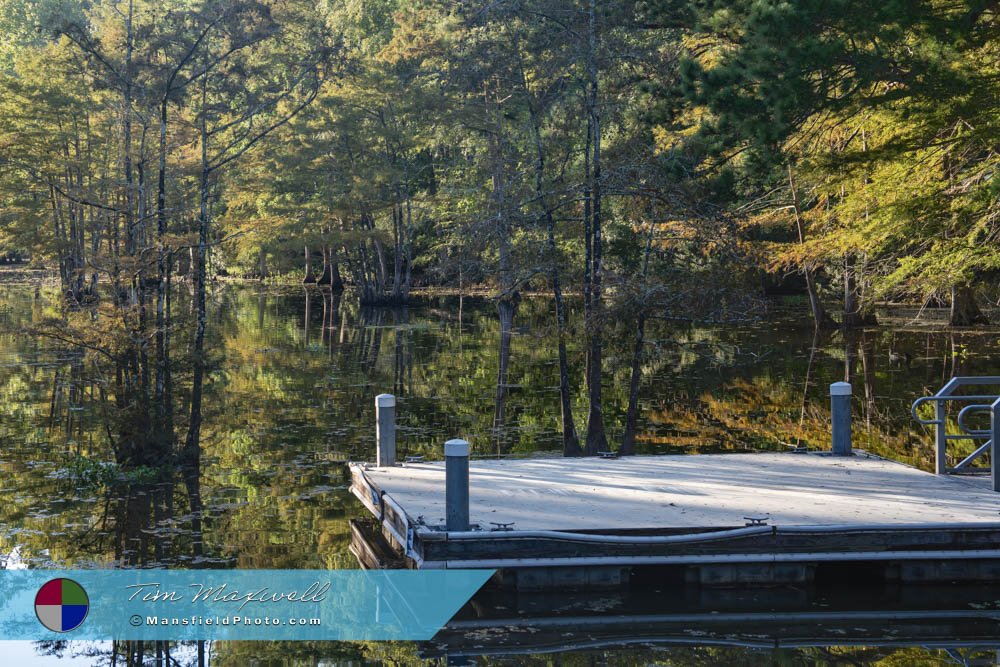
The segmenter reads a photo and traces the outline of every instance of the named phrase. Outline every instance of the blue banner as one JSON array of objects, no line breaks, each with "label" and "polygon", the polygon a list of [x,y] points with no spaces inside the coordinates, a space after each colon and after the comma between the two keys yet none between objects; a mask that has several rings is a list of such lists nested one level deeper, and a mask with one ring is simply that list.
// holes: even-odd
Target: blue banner
[{"label": "blue banner", "polygon": [[0,640],[200,640],[423,640],[430,639],[493,574],[493,570],[95,570],[0,570]]}]

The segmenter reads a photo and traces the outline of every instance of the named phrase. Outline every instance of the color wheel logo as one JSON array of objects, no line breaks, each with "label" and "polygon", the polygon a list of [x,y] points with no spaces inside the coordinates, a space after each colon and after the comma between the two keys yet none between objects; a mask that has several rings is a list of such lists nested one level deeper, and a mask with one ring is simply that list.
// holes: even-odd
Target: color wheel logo
[{"label": "color wheel logo", "polygon": [[35,600],[35,609],[37,617],[41,624],[50,630],[57,632],[67,632],[73,630],[82,624],[89,611],[89,599],[85,590],[76,582],[70,579],[58,578],[47,582],[38,590]]}]

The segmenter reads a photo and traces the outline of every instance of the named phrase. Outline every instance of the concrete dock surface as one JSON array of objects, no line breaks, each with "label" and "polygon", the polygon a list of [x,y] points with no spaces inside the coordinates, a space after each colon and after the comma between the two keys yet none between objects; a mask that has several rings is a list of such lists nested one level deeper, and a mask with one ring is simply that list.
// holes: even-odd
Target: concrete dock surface
[{"label": "concrete dock surface", "polygon": [[[470,465],[470,522],[488,530],[492,523],[513,524],[513,530],[618,530],[654,528],[699,528],[743,526],[751,516],[772,525],[815,525],[983,523],[1000,523],[1000,495],[990,490],[987,478],[934,475],[906,465],[857,452],[851,457],[793,453],[636,456],[615,459],[593,458],[543,458],[508,460],[473,460]],[[365,469],[365,475],[404,509],[408,516],[429,526],[445,524],[445,469],[443,461]]]}]

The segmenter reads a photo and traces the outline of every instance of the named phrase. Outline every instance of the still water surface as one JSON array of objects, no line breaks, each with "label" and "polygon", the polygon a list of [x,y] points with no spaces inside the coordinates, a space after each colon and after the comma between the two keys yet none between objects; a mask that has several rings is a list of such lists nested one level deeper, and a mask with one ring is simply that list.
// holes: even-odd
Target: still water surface
[{"label": "still water surface", "polygon": [[[483,298],[430,297],[407,309],[360,310],[347,294],[341,299],[313,289],[219,286],[211,303],[209,345],[212,352],[199,483],[151,487],[140,478],[122,479],[111,465],[99,371],[76,349],[26,331],[58,313],[54,286],[0,285],[0,557],[11,567],[108,567],[130,562],[127,553],[147,553],[146,566],[249,568],[353,568],[348,520],[364,514],[348,492],[344,461],[373,459],[373,396],[384,391],[398,395],[399,454],[439,458],[443,441],[459,435],[471,441],[476,456],[526,456],[560,449],[553,318],[547,299],[525,299],[516,316],[504,428],[494,429],[498,330],[495,308]],[[671,665],[758,664],[900,665],[995,664],[1000,643],[1000,589],[790,590],[712,597],[653,584],[644,590],[612,595],[513,596],[481,595],[462,615],[454,630],[427,644],[218,642],[208,648],[212,665],[291,665],[373,662],[460,664]],[[928,469],[933,457],[928,435],[910,420],[909,405],[915,397],[935,391],[950,375],[1000,373],[1000,333],[987,330],[956,332],[907,322],[907,313],[897,313],[881,328],[815,337],[802,304],[773,303],[758,321],[712,325],[651,321],[647,335],[638,441],[640,454],[828,448],[828,383],[848,379],[855,385],[856,446]],[[609,440],[621,439],[633,334],[619,321],[605,354]],[[109,644],[18,645],[0,649],[18,664],[108,664]],[[188,499],[196,487],[205,517],[194,531]],[[583,346],[570,347],[573,377],[583,377]],[[586,414],[582,386],[575,404],[578,421]],[[189,647],[179,647],[175,656],[185,663],[195,658]],[[177,346],[186,346],[186,333],[178,329]],[[184,387],[183,368],[174,381]]]}]

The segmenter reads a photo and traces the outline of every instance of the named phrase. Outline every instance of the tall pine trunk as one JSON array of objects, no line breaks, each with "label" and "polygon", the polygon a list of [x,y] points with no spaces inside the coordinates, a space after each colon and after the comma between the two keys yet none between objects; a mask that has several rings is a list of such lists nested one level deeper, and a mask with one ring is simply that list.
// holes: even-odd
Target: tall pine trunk
[{"label": "tall pine trunk", "polygon": [[154,392],[155,414],[155,455],[162,461],[169,455],[173,447],[173,422],[171,389],[168,320],[168,293],[170,288],[169,273],[169,257],[165,239],[167,229],[166,208],[166,147],[168,112],[167,98],[165,94],[160,104],[159,115],[158,165],[156,206],[157,254],[157,272],[155,318],[155,369]]},{"label": "tall pine trunk", "polygon": [[489,139],[492,179],[492,195],[496,209],[495,216],[495,232],[498,244],[498,255],[499,291],[497,306],[500,331],[498,346],[498,366],[494,407],[493,433],[495,447],[498,457],[505,453],[506,444],[504,435],[508,386],[508,375],[512,329],[518,301],[512,263],[512,241],[503,161],[502,129],[502,118],[499,101],[495,105],[493,122],[494,130]]},{"label": "tall pine trunk", "polygon": [[596,0],[590,0],[588,16],[588,56],[587,61],[588,77],[587,106],[589,133],[592,142],[590,155],[591,169],[589,174],[591,246],[590,297],[591,315],[588,322],[589,344],[588,373],[588,394],[589,408],[585,449],[585,454],[594,455],[608,449],[604,420],[602,398],[603,311],[602,294],[603,267],[602,262],[603,243],[602,234],[601,129],[598,105],[597,30]]},{"label": "tall pine trunk", "polygon": [[579,456],[584,453],[580,445],[572,410],[572,399],[569,378],[568,357],[566,343],[566,310],[561,285],[561,277],[559,263],[559,255],[555,240],[555,222],[553,212],[543,192],[544,157],[538,125],[534,125],[536,149],[536,195],[543,209],[546,223],[548,252],[550,257],[550,278],[556,315],[560,410],[564,456]]},{"label": "tall pine trunk", "polygon": [[185,460],[197,460],[200,449],[200,433],[202,421],[202,408],[203,388],[206,365],[204,344],[207,320],[206,305],[206,272],[209,223],[209,190],[210,168],[208,159],[207,104],[207,77],[202,82],[202,96],[200,129],[201,151],[201,166],[199,196],[199,231],[195,272],[195,333],[192,350],[193,377],[192,382],[189,426],[185,446]]},{"label": "tall pine trunk", "polygon": [[622,443],[618,451],[618,455],[631,455],[635,453],[635,435],[638,417],[638,401],[641,382],[641,364],[643,355],[645,326],[647,317],[646,290],[648,278],[648,272],[655,226],[654,218],[651,214],[644,253],[641,277],[642,291],[636,300],[636,305],[638,309],[631,367],[628,405],[626,415],[626,425]]},{"label": "tall pine trunk", "polygon": [[583,452],[580,445],[572,410],[572,399],[569,381],[568,358],[566,344],[566,316],[560,276],[559,254],[555,239],[555,220],[553,211],[545,192],[545,170],[546,166],[545,151],[541,134],[541,120],[525,74],[520,50],[518,50],[521,83],[525,96],[531,122],[532,134],[535,151],[535,195],[545,221],[550,281],[553,297],[557,329],[557,337],[560,413],[563,449],[563,456],[580,456]]}]

